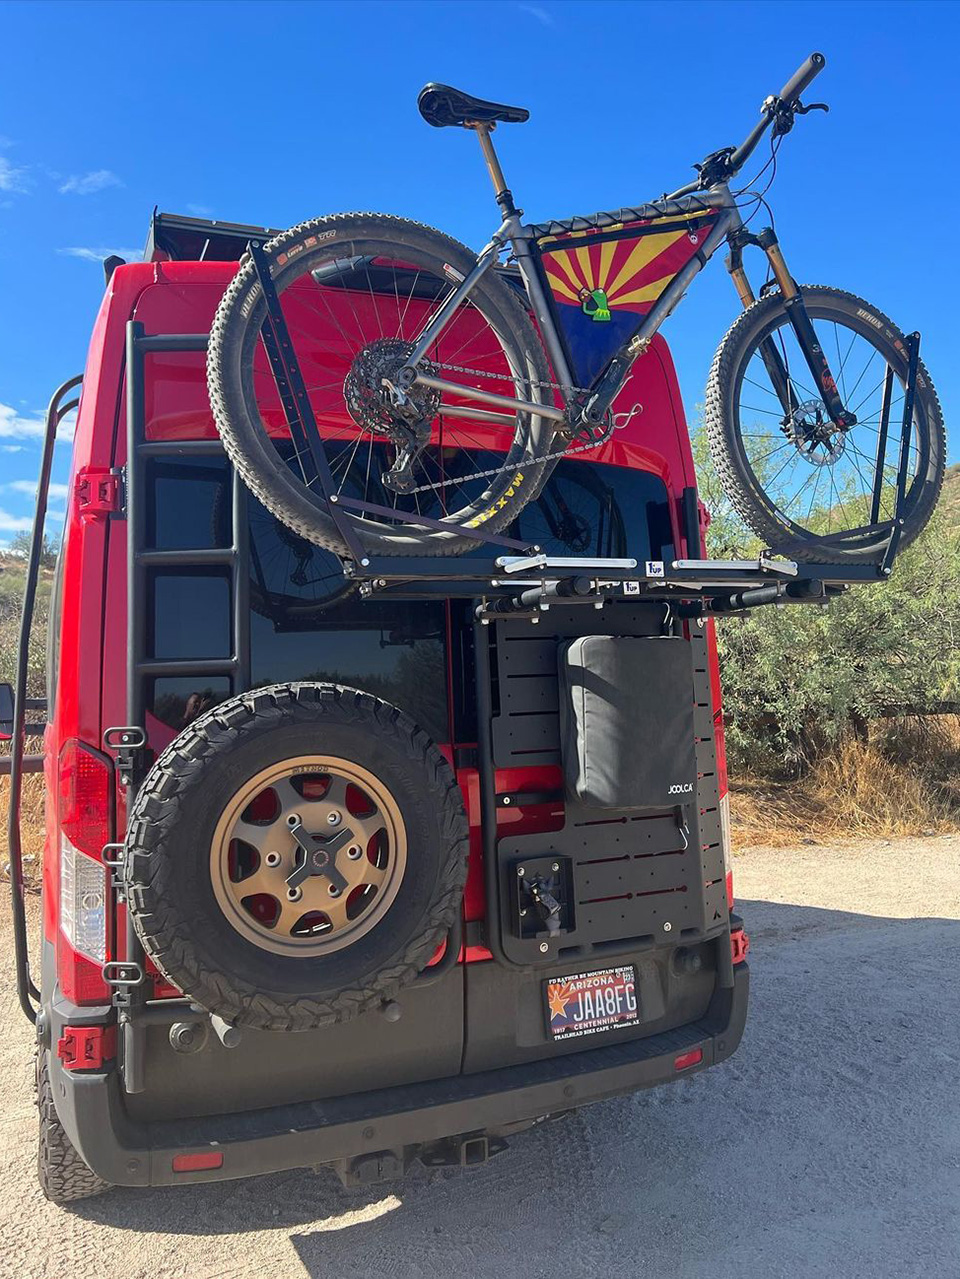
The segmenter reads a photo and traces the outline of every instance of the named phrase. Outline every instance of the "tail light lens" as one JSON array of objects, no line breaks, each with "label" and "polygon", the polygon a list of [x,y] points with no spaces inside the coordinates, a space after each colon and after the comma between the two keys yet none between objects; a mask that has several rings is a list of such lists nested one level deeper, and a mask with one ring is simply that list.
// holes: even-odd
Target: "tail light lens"
[{"label": "tail light lens", "polygon": [[103,965],[107,958],[106,935],[107,891],[106,870],[101,863],[81,852],[62,833],[60,845],[60,921],[63,934],[74,950]]},{"label": "tail light lens", "polygon": [[730,803],[728,790],[722,796],[719,803],[720,833],[724,872],[729,909],[733,909],[733,881],[731,861]]},{"label": "tail light lens", "polygon": [[102,966],[109,957],[109,873],[100,860],[101,849],[111,839],[113,770],[109,759],[73,738],[64,744],[59,761],[58,811],[59,839],[59,918],[60,926],[58,974],[64,997],[77,1004],[101,1003],[110,998],[110,988],[102,978]]},{"label": "tail light lens", "polygon": [[112,767],[106,758],[74,738],[66,742],[61,752],[59,772],[59,806],[58,815],[60,831],[75,849],[98,859],[105,843],[109,842],[111,808],[110,799]]}]

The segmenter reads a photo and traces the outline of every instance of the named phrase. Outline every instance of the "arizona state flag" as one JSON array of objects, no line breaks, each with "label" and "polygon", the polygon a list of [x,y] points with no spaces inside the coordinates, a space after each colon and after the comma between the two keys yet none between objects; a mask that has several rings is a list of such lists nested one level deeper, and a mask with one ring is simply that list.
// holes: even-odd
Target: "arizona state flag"
[{"label": "arizona state flag", "polygon": [[643,319],[674,277],[702,245],[716,219],[699,213],[582,230],[543,238],[538,241],[545,273],[575,377],[581,387],[589,387],[614,353],[637,332]]}]

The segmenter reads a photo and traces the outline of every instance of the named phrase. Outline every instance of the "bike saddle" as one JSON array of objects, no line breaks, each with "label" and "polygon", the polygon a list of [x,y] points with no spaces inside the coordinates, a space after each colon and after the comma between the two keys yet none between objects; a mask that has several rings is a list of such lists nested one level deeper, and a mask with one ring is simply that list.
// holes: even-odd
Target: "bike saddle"
[{"label": "bike saddle", "polygon": [[447,85],[430,82],[418,94],[418,108],[424,119],[433,127],[462,126],[468,122],[491,123],[498,122],[524,123],[529,117],[529,111],[523,108],[483,100]]}]

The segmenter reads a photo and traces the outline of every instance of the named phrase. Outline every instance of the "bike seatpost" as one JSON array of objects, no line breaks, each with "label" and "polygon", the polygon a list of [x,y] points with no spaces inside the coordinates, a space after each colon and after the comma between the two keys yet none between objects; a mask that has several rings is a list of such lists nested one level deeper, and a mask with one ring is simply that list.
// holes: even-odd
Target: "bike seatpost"
[{"label": "bike seatpost", "polygon": [[491,133],[495,127],[494,123],[466,121],[464,127],[475,131],[494,187],[496,199],[505,218],[517,213],[512,193],[507,186],[503,172],[491,138]]}]

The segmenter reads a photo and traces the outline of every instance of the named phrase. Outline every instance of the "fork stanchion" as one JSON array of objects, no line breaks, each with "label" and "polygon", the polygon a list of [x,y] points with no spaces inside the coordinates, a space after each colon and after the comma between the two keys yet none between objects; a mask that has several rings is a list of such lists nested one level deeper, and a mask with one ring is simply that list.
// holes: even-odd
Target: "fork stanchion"
[{"label": "fork stanchion", "polygon": [[919,360],[920,332],[912,332],[905,337],[908,357],[907,375],[904,393],[904,401],[893,524],[889,541],[880,565],[880,575],[885,578],[890,575],[902,535],[904,521],[903,510],[905,501],[909,460],[910,439],[912,434],[916,387]]}]

